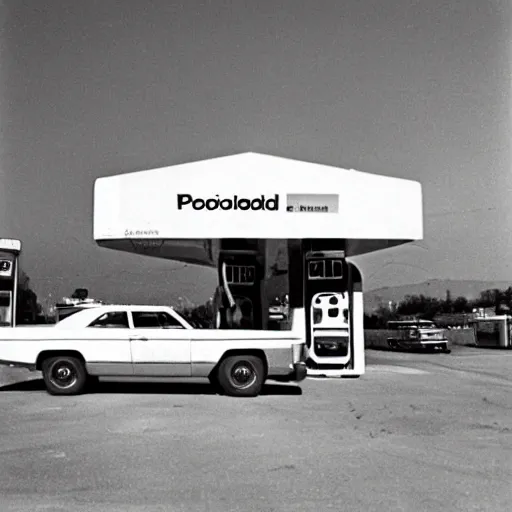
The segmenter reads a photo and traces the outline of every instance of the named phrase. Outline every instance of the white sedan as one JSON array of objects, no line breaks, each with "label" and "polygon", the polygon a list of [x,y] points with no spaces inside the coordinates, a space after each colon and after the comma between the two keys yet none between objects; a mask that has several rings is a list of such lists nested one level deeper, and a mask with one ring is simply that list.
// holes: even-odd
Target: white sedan
[{"label": "white sedan", "polygon": [[285,381],[302,381],[306,376],[304,335],[289,331],[195,329],[173,309],[165,306],[107,305],[80,311],[52,326],[1,328],[0,333],[0,364],[12,364],[42,371],[47,391],[52,394],[69,395],[83,393],[89,384],[101,377],[176,377],[190,378],[207,377],[217,390],[233,396],[257,396],[266,379]]}]

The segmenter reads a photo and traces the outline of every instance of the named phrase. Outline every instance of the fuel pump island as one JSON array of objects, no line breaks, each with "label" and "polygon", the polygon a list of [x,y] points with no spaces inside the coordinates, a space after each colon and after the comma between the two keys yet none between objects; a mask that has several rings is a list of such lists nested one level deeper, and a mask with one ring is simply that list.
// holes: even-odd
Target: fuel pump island
[{"label": "fuel pump island", "polygon": [[[423,235],[422,190],[418,182],[254,153],[243,154],[100,178],[94,184],[94,239],[102,247],[216,268],[218,275],[218,285],[215,291],[215,328],[260,329],[289,329],[301,332],[308,348],[308,376],[357,377],[364,373],[363,289],[361,273],[350,257],[421,239]],[[270,301],[277,295],[286,296],[286,314],[277,327],[270,320]]]}]

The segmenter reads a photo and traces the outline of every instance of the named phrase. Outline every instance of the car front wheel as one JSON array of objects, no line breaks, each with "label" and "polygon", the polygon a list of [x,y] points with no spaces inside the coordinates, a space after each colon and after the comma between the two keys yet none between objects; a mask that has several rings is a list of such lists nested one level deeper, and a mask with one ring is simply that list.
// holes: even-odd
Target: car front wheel
[{"label": "car front wheel", "polygon": [[396,341],[392,340],[388,340],[388,348],[391,350],[396,350],[398,349],[398,345]]},{"label": "car front wheel", "polygon": [[448,343],[445,343],[440,346],[442,352],[447,354],[451,353],[451,351],[448,346]]},{"label": "car front wheel", "polygon": [[84,390],[87,380],[87,374],[84,364],[78,358],[70,356],[55,356],[44,361],[42,368],[43,377],[48,393],[54,395],[74,395],[79,394]]},{"label": "car front wheel", "polygon": [[219,384],[227,395],[234,396],[257,396],[260,392],[265,379],[265,369],[263,361],[258,356],[248,355],[237,355],[235,356],[230,356],[223,360],[219,368],[217,380]]}]

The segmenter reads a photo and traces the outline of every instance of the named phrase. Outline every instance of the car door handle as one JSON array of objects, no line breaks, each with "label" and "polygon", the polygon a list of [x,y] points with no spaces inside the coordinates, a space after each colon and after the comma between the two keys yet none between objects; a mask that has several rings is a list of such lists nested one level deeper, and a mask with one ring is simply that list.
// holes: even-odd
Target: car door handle
[{"label": "car door handle", "polygon": [[145,342],[148,341],[148,338],[141,336],[130,336],[129,340],[132,341],[141,341]]}]

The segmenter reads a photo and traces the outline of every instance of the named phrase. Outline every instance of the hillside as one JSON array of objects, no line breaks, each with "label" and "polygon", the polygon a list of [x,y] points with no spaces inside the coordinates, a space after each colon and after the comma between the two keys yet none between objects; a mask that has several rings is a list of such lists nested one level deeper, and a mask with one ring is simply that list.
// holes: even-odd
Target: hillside
[{"label": "hillside", "polygon": [[512,282],[504,281],[496,281],[448,280],[436,279],[414,284],[392,287],[388,287],[372,290],[365,291],[364,297],[365,307],[365,311],[370,312],[378,308],[380,304],[387,305],[390,300],[396,302],[401,300],[407,295],[422,295],[441,299],[446,297],[446,291],[450,290],[452,299],[461,296],[471,299],[477,298],[481,291],[497,288],[497,289],[504,290],[511,286]]}]

